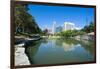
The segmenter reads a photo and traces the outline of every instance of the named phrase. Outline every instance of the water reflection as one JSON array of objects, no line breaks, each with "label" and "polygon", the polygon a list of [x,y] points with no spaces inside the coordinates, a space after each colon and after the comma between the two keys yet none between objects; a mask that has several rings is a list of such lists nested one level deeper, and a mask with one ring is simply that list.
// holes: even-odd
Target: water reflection
[{"label": "water reflection", "polygon": [[65,52],[66,50],[66,52],[69,51],[74,50],[76,47],[81,46],[77,40],[71,39],[62,39],[60,40],[56,40],[56,45],[63,48]]},{"label": "water reflection", "polygon": [[34,63],[34,62],[33,59],[34,61],[33,57],[34,59],[33,55],[34,57],[37,52],[41,43],[42,42],[32,42],[34,43],[30,46],[25,46],[25,52],[28,57],[28,58],[30,62],[30,63]]},{"label": "water reflection", "polygon": [[79,41],[72,39],[41,39],[43,40],[33,42],[31,45],[32,46],[25,46],[25,52],[27,55],[31,64],[52,64],[63,63],[78,62],[93,61],[94,59],[94,46],[93,42],[89,42]]}]

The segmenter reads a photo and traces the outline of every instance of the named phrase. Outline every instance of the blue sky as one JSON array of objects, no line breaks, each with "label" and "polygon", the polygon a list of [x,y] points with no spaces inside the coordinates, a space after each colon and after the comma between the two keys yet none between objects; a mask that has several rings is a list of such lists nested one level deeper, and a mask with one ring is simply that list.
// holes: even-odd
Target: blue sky
[{"label": "blue sky", "polygon": [[53,22],[54,21],[56,21],[57,26],[61,26],[64,25],[65,20],[67,22],[71,22],[75,24],[75,26],[80,28],[84,27],[87,23],[86,22],[86,17],[88,21],[88,25],[91,21],[94,21],[94,8],[90,8],[76,7],[72,7],[58,6],[52,6],[38,5],[33,5],[31,4],[27,7],[29,7],[29,11],[28,11],[35,19],[37,23],[42,30],[45,29],[46,25],[48,28],[52,28]]}]

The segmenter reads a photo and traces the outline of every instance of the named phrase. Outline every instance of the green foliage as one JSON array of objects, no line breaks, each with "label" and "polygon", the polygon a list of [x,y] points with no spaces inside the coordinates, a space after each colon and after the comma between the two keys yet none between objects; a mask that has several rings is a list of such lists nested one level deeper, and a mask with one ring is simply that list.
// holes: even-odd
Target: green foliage
[{"label": "green foliage", "polygon": [[46,28],[43,32],[45,36],[48,32],[48,31]]},{"label": "green foliage", "polygon": [[65,30],[67,31],[63,31],[61,32],[56,34],[56,35],[63,36],[68,38],[69,37],[73,37],[78,35],[82,35],[86,33],[85,32],[78,30]]},{"label": "green foliage", "polygon": [[94,23],[92,22],[91,21],[90,25],[87,26],[87,24],[83,29],[79,30],[69,30],[63,31],[59,33],[55,34],[57,35],[67,37],[73,37],[79,35],[83,35],[87,33],[94,32]]},{"label": "green foliage", "polygon": [[94,23],[92,21],[90,24],[85,26],[81,31],[83,31],[87,33],[94,32]]},{"label": "green foliage", "polygon": [[37,24],[36,23],[34,17],[28,13],[28,9],[29,11],[28,6],[27,4],[16,4],[15,7],[15,33],[18,34],[23,33],[34,34],[32,33],[36,34],[34,33],[40,33],[41,31]]}]

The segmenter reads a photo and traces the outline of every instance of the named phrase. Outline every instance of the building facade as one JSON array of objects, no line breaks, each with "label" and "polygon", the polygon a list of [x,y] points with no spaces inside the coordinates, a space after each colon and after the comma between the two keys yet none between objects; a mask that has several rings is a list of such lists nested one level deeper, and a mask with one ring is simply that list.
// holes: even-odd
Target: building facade
[{"label": "building facade", "polygon": [[58,33],[62,31],[63,30],[62,26],[58,26],[57,28],[56,26],[56,33]]},{"label": "building facade", "polygon": [[64,22],[64,29],[63,27],[64,31],[69,30],[74,30],[75,28],[75,24],[70,22]]},{"label": "building facade", "polygon": [[56,32],[56,21],[54,21],[53,24],[52,30],[52,34],[55,34]]}]

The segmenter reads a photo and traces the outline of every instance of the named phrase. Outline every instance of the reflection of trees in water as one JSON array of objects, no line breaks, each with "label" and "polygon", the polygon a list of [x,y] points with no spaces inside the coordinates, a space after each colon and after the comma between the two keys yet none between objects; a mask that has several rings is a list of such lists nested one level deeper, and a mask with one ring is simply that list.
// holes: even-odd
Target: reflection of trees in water
[{"label": "reflection of trees in water", "polygon": [[41,42],[47,44],[48,42],[48,40],[44,38],[44,39],[41,40]]},{"label": "reflection of trees in water", "polygon": [[92,55],[96,54],[95,53],[95,43],[92,41],[80,41],[82,48],[83,46],[86,51],[87,51]]},{"label": "reflection of trees in water", "polygon": [[56,43],[55,41],[56,45],[56,46],[64,48],[65,51],[69,51],[75,49],[75,47],[80,46],[81,46],[87,51],[93,55],[95,52],[94,53],[95,46],[94,42],[88,41],[80,41],[73,39],[65,39],[61,38],[63,39],[56,39]]},{"label": "reflection of trees in water", "polygon": [[58,39],[56,40],[56,44],[58,47],[62,47],[64,50],[65,51],[69,51],[73,50],[78,46],[80,46],[79,43],[80,42],[74,39]]},{"label": "reflection of trees in water", "polygon": [[58,38],[58,39],[55,40],[55,42],[56,46],[61,47],[62,45],[63,40]]},{"label": "reflection of trees in water", "polygon": [[63,39],[58,39],[57,38],[56,43],[58,46],[62,46],[62,43],[68,44],[69,45],[73,45],[71,44],[75,45],[79,44],[79,41],[78,41],[74,39],[65,39],[61,38]]},{"label": "reflection of trees in water", "polygon": [[[49,43],[51,43],[53,42],[54,45],[53,46],[55,45],[56,47],[60,47],[64,49],[64,51],[70,51],[74,49],[79,46],[81,46],[87,51],[91,54],[93,55],[94,51],[94,44],[93,43],[95,42],[88,42],[80,41],[73,39],[50,39],[52,40],[47,39],[43,39],[38,41],[33,42],[30,46],[25,46],[25,52],[28,57],[31,64],[35,64],[36,63],[34,59],[34,57],[37,53],[39,48],[41,45],[42,44],[47,44],[49,40]],[[51,40],[52,42],[50,42]],[[51,45],[53,44],[49,44]]]},{"label": "reflection of trees in water", "polygon": [[41,43],[45,42],[43,43],[48,43],[44,40],[38,40],[40,41],[35,41],[28,46],[26,44],[25,49],[25,53],[28,57],[29,60],[31,64],[34,64],[35,63],[33,57],[34,59],[35,54],[37,53],[39,48],[41,44]]}]

